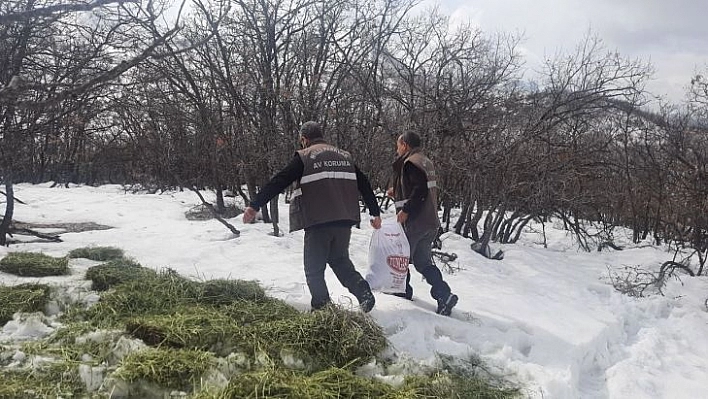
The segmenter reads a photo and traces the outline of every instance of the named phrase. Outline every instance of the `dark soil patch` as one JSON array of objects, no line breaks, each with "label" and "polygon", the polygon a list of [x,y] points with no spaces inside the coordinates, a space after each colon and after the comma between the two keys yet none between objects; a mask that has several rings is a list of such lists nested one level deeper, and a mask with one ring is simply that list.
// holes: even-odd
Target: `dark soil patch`
[{"label": "dark soil patch", "polygon": [[[114,227],[99,224],[92,222],[70,223],[29,223],[14,221],[11,226],[8,233],[12,236],[16,235],[33,236],[38,238],[30,240],[8,240],[7,244],[38,242],[61,242],[60,234],[112,229]],[[55,229],[58,230],[51,233],[42,233],[33,229]]]},{"label": "dark soil patch", "polygon": [[23,229],[42,229],[46,228],[64,230],[53,234],[74,233],[99,230],[105,230],[112,229],[112,226],[101,225],[93,222],[67,223],[28,223],[16,221],[13,224],[13,228],[18,230]]}]

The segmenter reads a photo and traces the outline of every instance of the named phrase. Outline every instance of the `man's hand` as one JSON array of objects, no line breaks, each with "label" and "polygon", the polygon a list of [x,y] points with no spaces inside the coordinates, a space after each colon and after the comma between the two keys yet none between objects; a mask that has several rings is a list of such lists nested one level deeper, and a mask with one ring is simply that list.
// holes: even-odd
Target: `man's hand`
[{"label": "man's hand", "polygon": [[397,222],[401,224],[404,224],[406,221],[408,217],[408,213],[401,210],[397,214]]},{"label": "man's hand", "polygon": [[393,199],[394,197],[394,192],[393,188],[388,188],[386,192],[386,194],[388,197]]},{"label": "man's hand", "polygon": [[257,211],[253,208],[249,206],[244,210],[243,217],[243,222],[247,224],[252,223],[254,222],[257,214]]},{"label": "man's hand", "polygon": [[378,216],[371,218],[370,222],[373,228],[374,227],[376,229],[380,229],[381,227],[381,218]]}]

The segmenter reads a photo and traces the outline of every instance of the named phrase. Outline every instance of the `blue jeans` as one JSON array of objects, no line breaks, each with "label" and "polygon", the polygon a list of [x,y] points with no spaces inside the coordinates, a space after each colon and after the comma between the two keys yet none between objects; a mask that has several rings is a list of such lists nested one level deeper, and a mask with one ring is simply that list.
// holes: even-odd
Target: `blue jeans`
[{"label": "blue jeans", "polygon": [[[416,235],[410,235],[406,233],[409,241],[411,253],[410,261],[418,272],[422,274],[425,279],[431,286],[430,293],[433,298],[437,300],[446,300],[451,292],[449,285],[444,281],[440,270],[434,263],[432,259],[432,244],[437,234],[438,229],[436,228]],[[406,294],[408,297],[412,296],[412,288],[410,285],[410,267],[409,269],[406,284]]]}]

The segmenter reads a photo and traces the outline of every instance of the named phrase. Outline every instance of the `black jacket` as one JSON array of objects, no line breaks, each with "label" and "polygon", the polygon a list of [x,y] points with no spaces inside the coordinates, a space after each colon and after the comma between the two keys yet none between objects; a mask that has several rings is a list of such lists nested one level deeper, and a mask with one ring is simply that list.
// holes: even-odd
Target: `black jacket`
[{"label": "black jacket", "polygon": [[[260,191],[255,198],[250,204],[251,207],[257,210],[264,205],[274,197],[285,190],[291,184],[302,177],[304,166],[297,152],[286,167],[276,174]],[[357,187],[362,196],[370,215],[375,217],[380,215],[379,207],[369,181],[367,177],[355,165],[355,170],[357,181]]]},{"label": "black jacket", "polygon": [[[396,174],[402,179],[406,179],[406,185],[412,188],[410,196],[401,210],[405,212],[409,215],[416,215],[421,211],[424,202],[428,194],[427,179],[425,172],[420,169],[410,162],[405,163],[405,157],[400,157],[393,163],[394,174]],[[403,168],[401,168],[401,163],[403,163]]]}]

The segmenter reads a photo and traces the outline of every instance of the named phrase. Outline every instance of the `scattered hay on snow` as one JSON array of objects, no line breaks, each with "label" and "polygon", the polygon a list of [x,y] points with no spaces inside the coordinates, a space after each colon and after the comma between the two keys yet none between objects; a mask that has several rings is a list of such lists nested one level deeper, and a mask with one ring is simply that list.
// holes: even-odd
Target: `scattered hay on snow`
[{"label": "scattered hay on snow", "polygon": [[87,312],[89,318],[98,323],[108,323],[116,326],[129,319],[138,316],[169,314],[176,309],[187,306],[202,305],[216,307],[223,307],[226,312],[245,323],[259,317],[274,317],[279,314],[291,315],[299,312],[282,302],[266,296],[264,290],[257,282],[238,280],[216,280],[201,282],[190,280],[169,269],[157,272],[142,267],[135,269],[99,265],[91,275],[92,281],[102,286],[106,283],[114,289],[103,294],[101,300]]},{"label": "scattered hay on snow", "polygon": [[8,370],[0,370],[0,398],[5,399],[30,399],[72,397],[83,392],[82,385],[78,372],[67,368],[65,364],[58,364],[36,369]]},{"label": "scattered hay on snow", "polygon": [[152,275],[146,274],[141,278],[124,282],[115,286],[113,290],[108,291],[103,294],[100,301],[86,312],[86,317],[98,326],[120,326],[124,321],[133,317],[158,314],[169,313],[178,306],[195,304],[199,295],[198,283],[185,278],[168,269]]},{"label": "scattered hay on snow", "polygon": [[[399,375],[394,385],[388,379],[357,376],[360,367],[381,353],[387,344],[383,331],[370,316],[334,306],[304,314],[281,300],[269,297],[256,281],[214,280],[202,282],[187,279],[168,269],[158,272],[121,257],[91,268],[87,273],[95,288],[103,290],[100,301],[91,307],[68,306],[60,318],[64,324],[47,338],[23,343],[21,347],[1,348],[0,398],[77,397],[154,397],[229,398],[251,397],[255,391],[261,397],[376,397],[396,399],[448,397],[471,398],[513,398],[517,391],[495,388],[467,370],[460,372],[447,367],[415,376]],[[26,284],[14,287],[0,287],[0,317],[10,318],[17,312],[30,312],[43,309],[49,297],[49,287]]]},{"label": "scattered hay on snow", "polygon": [[205,372],[216,365],[215,357],[211,353],[202,351],[164,348],[158,349],[150,348],[145,350],[128,355],[121,363],[120,367],[116,370],[112,377],[132,384],[139,385],[146,382],[163,388],[191,392],[194,386],[198,386],[201,378]]},{"label": "scattered hay on snow", "polygon": [[255,281],[218,279],[216,280],[208,280],[200,284],[202,291],[199,300],[200,303],[205,303],[215,305],[226,305],[238,300],[257,301],[265,300],[266,296],[264,289]]},{"label": "scattered hay on snow", "polygon": [[300,314],[295,318],[270,321],[251,325],[242,330],[242,340],[254,353],[265,348],[271,357],[281,357],[281,351],[293,352],[296,356],[305,359],[305,363],[318,367],[356,367],[365,363],[385,349],[387,343],[381,327],[377,325],[371,317],[362,313],[344,310],[335,306],[329,306],[318,311]]},{"label": "scattered hay on snow", "polygon": [[219,307],[219,311],[222,312],[235,322],[241,325],[246,325],[259,322],[291,319],[300,316],[302,313],[294,307],[279,299],[268,297],[256,302],[247,300],[234,301],[228,305]]},{"label": "scattered hay on snow", "polygon": [[142,267],[136,262],[132,260],[124,258],[118,258],[96,266],[93,266],[88,269],[84,278],[92,282],[92,289],[98,291],[105,291],[112,287],[125,282],[135,280],[151,277],[157,273],[154,270]]},{"label": "scattered hay on snow", "polygon": [[[233,352],[243,352],[251,355],[255,359],[260,356],[267,358],[260,363],[305,364],[310,368],[324,366],[349,367],[363,364],[381,352],[386,347],[386,340],[380,327],[369,317],[357,312],[352,312],[333,307],[311,313],[301,313],[294,309],[272,307],[269,302],[253,303],[243,302],[228,308],[232,313],[237,309],[242,310],[240,319],[233,318],[228,310],[199,307],[184,307],[168,314],[140,316],[128,321],[126,328],[129,333],[150,345],[161,345],[177,348],[195,348],[211,351],[223,356]],[[260,313],[261,318],[248,317],[248,308]]]},{"label": "scattered hay on snow", "polygon": [[194,348],[210,351],[222,356],[228,355],[235,348],[230,344],[239,328],[238,324],[218,310],[205,307],[183,307],[167,314],[139,316],[126,323],[126,331],[133,336],[152,346],[164,346],[174,348]]},{"label": "scattered hay on snow", "polygon": [[205,391],[195,396],[194,399],[202,399],[223,398],[223,399],[252,397],[257,391],[258,397],[307,398],[398,398],[402,399],[416,397],[395,392],[393,388],[383,383],[354,375],[349,370],[338,368],[330,368],[310,374],[304,372],[279,368],[267,368],[242,374],[235,378],[231,379],[227,387],[218,392]]},{"label": "scattered hay on snow", "polygon": [[12,319],[15,312],[39,312],[43,311],[49,301],[50,293],[50,289],[47,285],[37,284],[22,284],[15,286],[0,286],[0,325],[3,325]]},{"label": "scattered hay on snow", "polygon": [[122,330],[86,330],[87,323],[79,323],[69,325],[59,329],[45,344],[51,345],[40,352],[62,357],[67,361],[82,362],[88,363],[94,365],[106,364],[115,365],[119,359],[115,355],[117,344],[122,338]]},{"label": "scattered hay on snow", "polygon": [[68,255],[69,258],[85,258],[97,261],[105,261],[122,258],[124,255],[124,251],[120,248],[108,246],[99,246],[95,247],[88,247],[78,248],[70,251]]},{"label": "scattered hay on snow", "polygon": [[10,252],[4,258],[0,260],[0,271],[24,277],[34,277],[57,276],[69,274],[68,257],[56,258],[41,253],[25,252]]},{"label": "scattered hay on snow", "polygon": [[8,321],[2,329],[3,338],[15,341],[21,341],[38,339],[43,338],[53,333],[55,329],[52,322],[42,313],[38,312],[32,313],[16,313],[12,320]]},{"label": "scattered hay on snow", "polygon": [[2,353],[4,367],[0,368],[0,399],[9,398],[34,398],[65,397],[102,398],[113,397],[102,388],[105,378],[116,370],[117,366],[123,358],[147,348],[142,342],[126,338],[121,331],[110,331],[98,330],[80,335],[81,328],[68,328],[69,331],[60,329],[58,333],[46,339],[25,342],[18,346],[10,347]]},{"label": "scattered hay on snow", "polygon": [[[185,212],[185,219],[193,221],[201,221],[214,219],[214,215],[211,209],[207,206],[203,204],[199,204]],[[220,216],[227,219],[235,217],[243,213],[243,210],[234,205],[227,205],[222,212],[219,213],[219,217]]]}]

